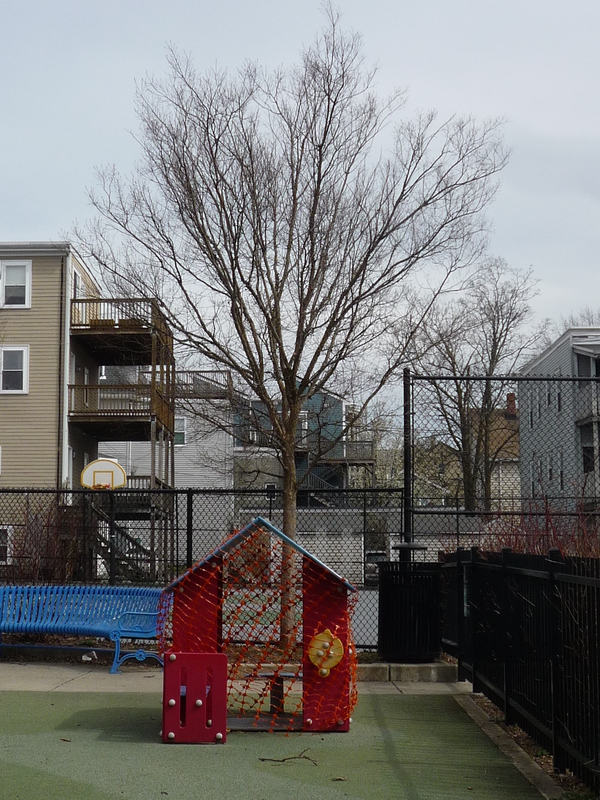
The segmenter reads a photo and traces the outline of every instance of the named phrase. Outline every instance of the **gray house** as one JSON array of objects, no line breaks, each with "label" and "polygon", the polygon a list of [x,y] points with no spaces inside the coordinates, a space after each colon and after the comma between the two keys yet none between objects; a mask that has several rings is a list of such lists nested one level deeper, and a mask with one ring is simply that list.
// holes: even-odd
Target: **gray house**
[{"label": "gray house", "polygon": [[[230,379],[227,373],[214,370],[209,371],[188,370],[176,371],[174,391],[175,399],[173,464],[173,488],[230,489],[233,485],[233,439],[228,421],[230,416]],[[150,471],[151,450],[147,442],[137,441],[107,441],[99,443],[100,456],[118,459],[128,477],[128,486],[132,488],[147,488],[140,485],[140,478]],[[131,368],[125,377],[114,369],[106,369],[104,374],[107,390],[112,383],[134,384],[145,381],[145,376]]]},{"label": "gray house", "polygon": [[569,510],[581,509],[587,511],[597,508],[600,495],[599,425],[600,421],[600,327],[578,327],[568,329],[563,334],[522,370],[524,376],[548,379],[521,383],[519,387],[519,397],[521,413],[520,442],[522,495],[525,501],[538,506],[542,500]]},{"label": "gray house", "polygon": [[[348,489],[351,485],[351,476],[360,472],[367,473],[371,484],[375,459],[372,434],[358,418],[356,408],[335,393],[321,391],[307,400],[301,413],[297,429],[295,458],[297,475],[301,488],[305,493]],[[234,421],[235,431],[235,488],[283,488],[283,472],[270,438],[270,423],[260,401],[247,400],[245,404],[238,404]]]}]

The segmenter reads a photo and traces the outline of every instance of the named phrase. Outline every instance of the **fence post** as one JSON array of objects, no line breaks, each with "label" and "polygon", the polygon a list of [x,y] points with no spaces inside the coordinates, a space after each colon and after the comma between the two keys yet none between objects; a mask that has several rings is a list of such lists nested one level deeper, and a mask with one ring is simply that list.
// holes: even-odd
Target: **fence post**
[{"label": "fence post", "polygon": [[464,637],[465,615],[464,588],[464,569],[463,560],[464,548],[458,547],[456,553],[456,616],[457,638],[457,675],[458,681],[467,680],[468,676],[463,666],[465,647]]},{"label": "fence post", "polygon": [[110,549],[109,558],[109,585],[114,586],[116,582],[116,558],[115,547],[116,543],[115,520],[115,497],[114,492],[111,488],[109,491],[109,545]]},{"label": "fence post", "polygon": [[470,622],[471,642],[471,655],[472,677],[473,692],[476,693],[480,691],[477,676],[477,630],[479,622],[477,611],[477,605],[473,598],[477,598],[478,594],[476,590],[478,579],[476,565],[479,559],[479,552],[477,547],[471,547],[470,553],[471,557],[470,562],[470,579],[468,583],[468,593],[467,602]]},{"label": "fence post", "polygon": [[506,726],[513,724],[513,716],[511,707],[512,691],[512,675],[513,641],[514,630],[513,625],[513,616],[511,606],[511,597],[508,568],[511,552],[511,548],[505,546],[502,550],[502,606],[501,611],[503,646],[504,696],[504,713]]},{"label": "fence post", "polygon": [[191,568],[193,561],[193,491],[190,487],[187,491],[187,501],[186,524],[186,568]]},{"label": "fence post", "polygon": [[566,765],[564,754],[559,742],[562,710],[562,703],[561,699],[562,691],[562,647],[560,623],[560,597],[556,575],[563,563],[562,555],[557,548],[548,549],[547,565],[549,580],[548,600],[549,604],[548,612],[551,632],[551,700],[552,734],[553,766],[555,773],[561,773],[565,771]]},{"label": "fence post", "polygon": [[87,492],[84,492],[81,496],[82,501],[81,506],[82,532],[82,544],[81,548],[82,568],[83,582],[88,582],[92,579],[91,556],[91,540],[88,523],[87,514]]},{"label": "fence post", "polygon": [[455,499],[456,517],[456,538],[457,548],[460,548],[460,515],[459,517],[460,506],[458,492]]},{"label": "fence post", "polygon": [[403,439],[404,515],[404,542],[409,543],[413,541],[412,513],[412,452],[411,419],[411,376],[409,367],[403,370],[403,422],[404,426]]}]

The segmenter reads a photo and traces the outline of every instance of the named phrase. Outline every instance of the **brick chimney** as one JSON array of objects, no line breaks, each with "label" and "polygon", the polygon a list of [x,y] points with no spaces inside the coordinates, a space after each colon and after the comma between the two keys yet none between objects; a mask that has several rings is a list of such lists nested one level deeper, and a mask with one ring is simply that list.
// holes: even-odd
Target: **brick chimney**
[{"label": "brick chimney", "polygon": [[506,418],[516,418],[517,414],[516,401],[515,393],[507,393],[506,402]]}]

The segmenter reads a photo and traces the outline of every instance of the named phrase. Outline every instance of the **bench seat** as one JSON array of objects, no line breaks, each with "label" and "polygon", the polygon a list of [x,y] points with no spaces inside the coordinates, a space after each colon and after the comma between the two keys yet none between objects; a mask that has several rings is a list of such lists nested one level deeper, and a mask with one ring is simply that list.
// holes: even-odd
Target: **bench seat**
[{"label": "bench seat", "polygon": [[0,634],[8,633],[68,635],[103,638],[115,642],[115,653],[110,672],[115,674],[122,663],[131,658],[141,661],[148,657],[156,658],[162,665],[162,660],[157,653],[141,649],[134,653],[121,654],[120,647],[121,640],[156,640],[160,597],[163,591],[159,588],[90,586],[73,585],[67,586],[40,585],[36,586],[0,586]]}]

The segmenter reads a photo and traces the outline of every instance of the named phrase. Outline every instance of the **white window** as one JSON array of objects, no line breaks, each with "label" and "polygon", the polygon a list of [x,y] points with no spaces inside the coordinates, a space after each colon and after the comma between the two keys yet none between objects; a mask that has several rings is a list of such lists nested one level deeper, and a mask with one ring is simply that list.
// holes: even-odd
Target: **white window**
[{"label": "white window", "polygon": [[31,308],[31,261],[0,261],[0,307],[5,308]]},{"label": "white window", "polygon": [[28,373],[29,351],[28,346],[5,346],[0,348],[0,392],[5,393],[28,393]]},{"label": "white window", "polygon": [[591,359],[589,356],[577,353],[577,373],[579,377],[591,377]]},{"label": "white window", "polygon": [[529,428],[533,430],[534,424],[534,402],[533,397],[530,398],[529,417]]},{"label": "white window", "polygon": [[308,427],[308,412],[304,410],[300,411],[297,429],[297,446],[301,449],[307,449]]},{"label": "white window", "polygon": [[583,473],[586,474],[594,472],[595,466],[595,457],[593,423],[588,423],[580,427],[580,434],[582,453],[582,465]]},{"label": "white window", "polygon": [[560,489],[564,491],[564,464],[563,451],[561,450],[559,454],[559,481]]},{"label": "white window", "polygon": [[12,526],[0,525],[0,565],[12,564],[13,552],[13,531]]},{"label": "white window", "polygon": [[185,417],[179,417],[175,416],[174,433],[174,444],[177,446],[186,445],[186,425],[187,421]]}]

